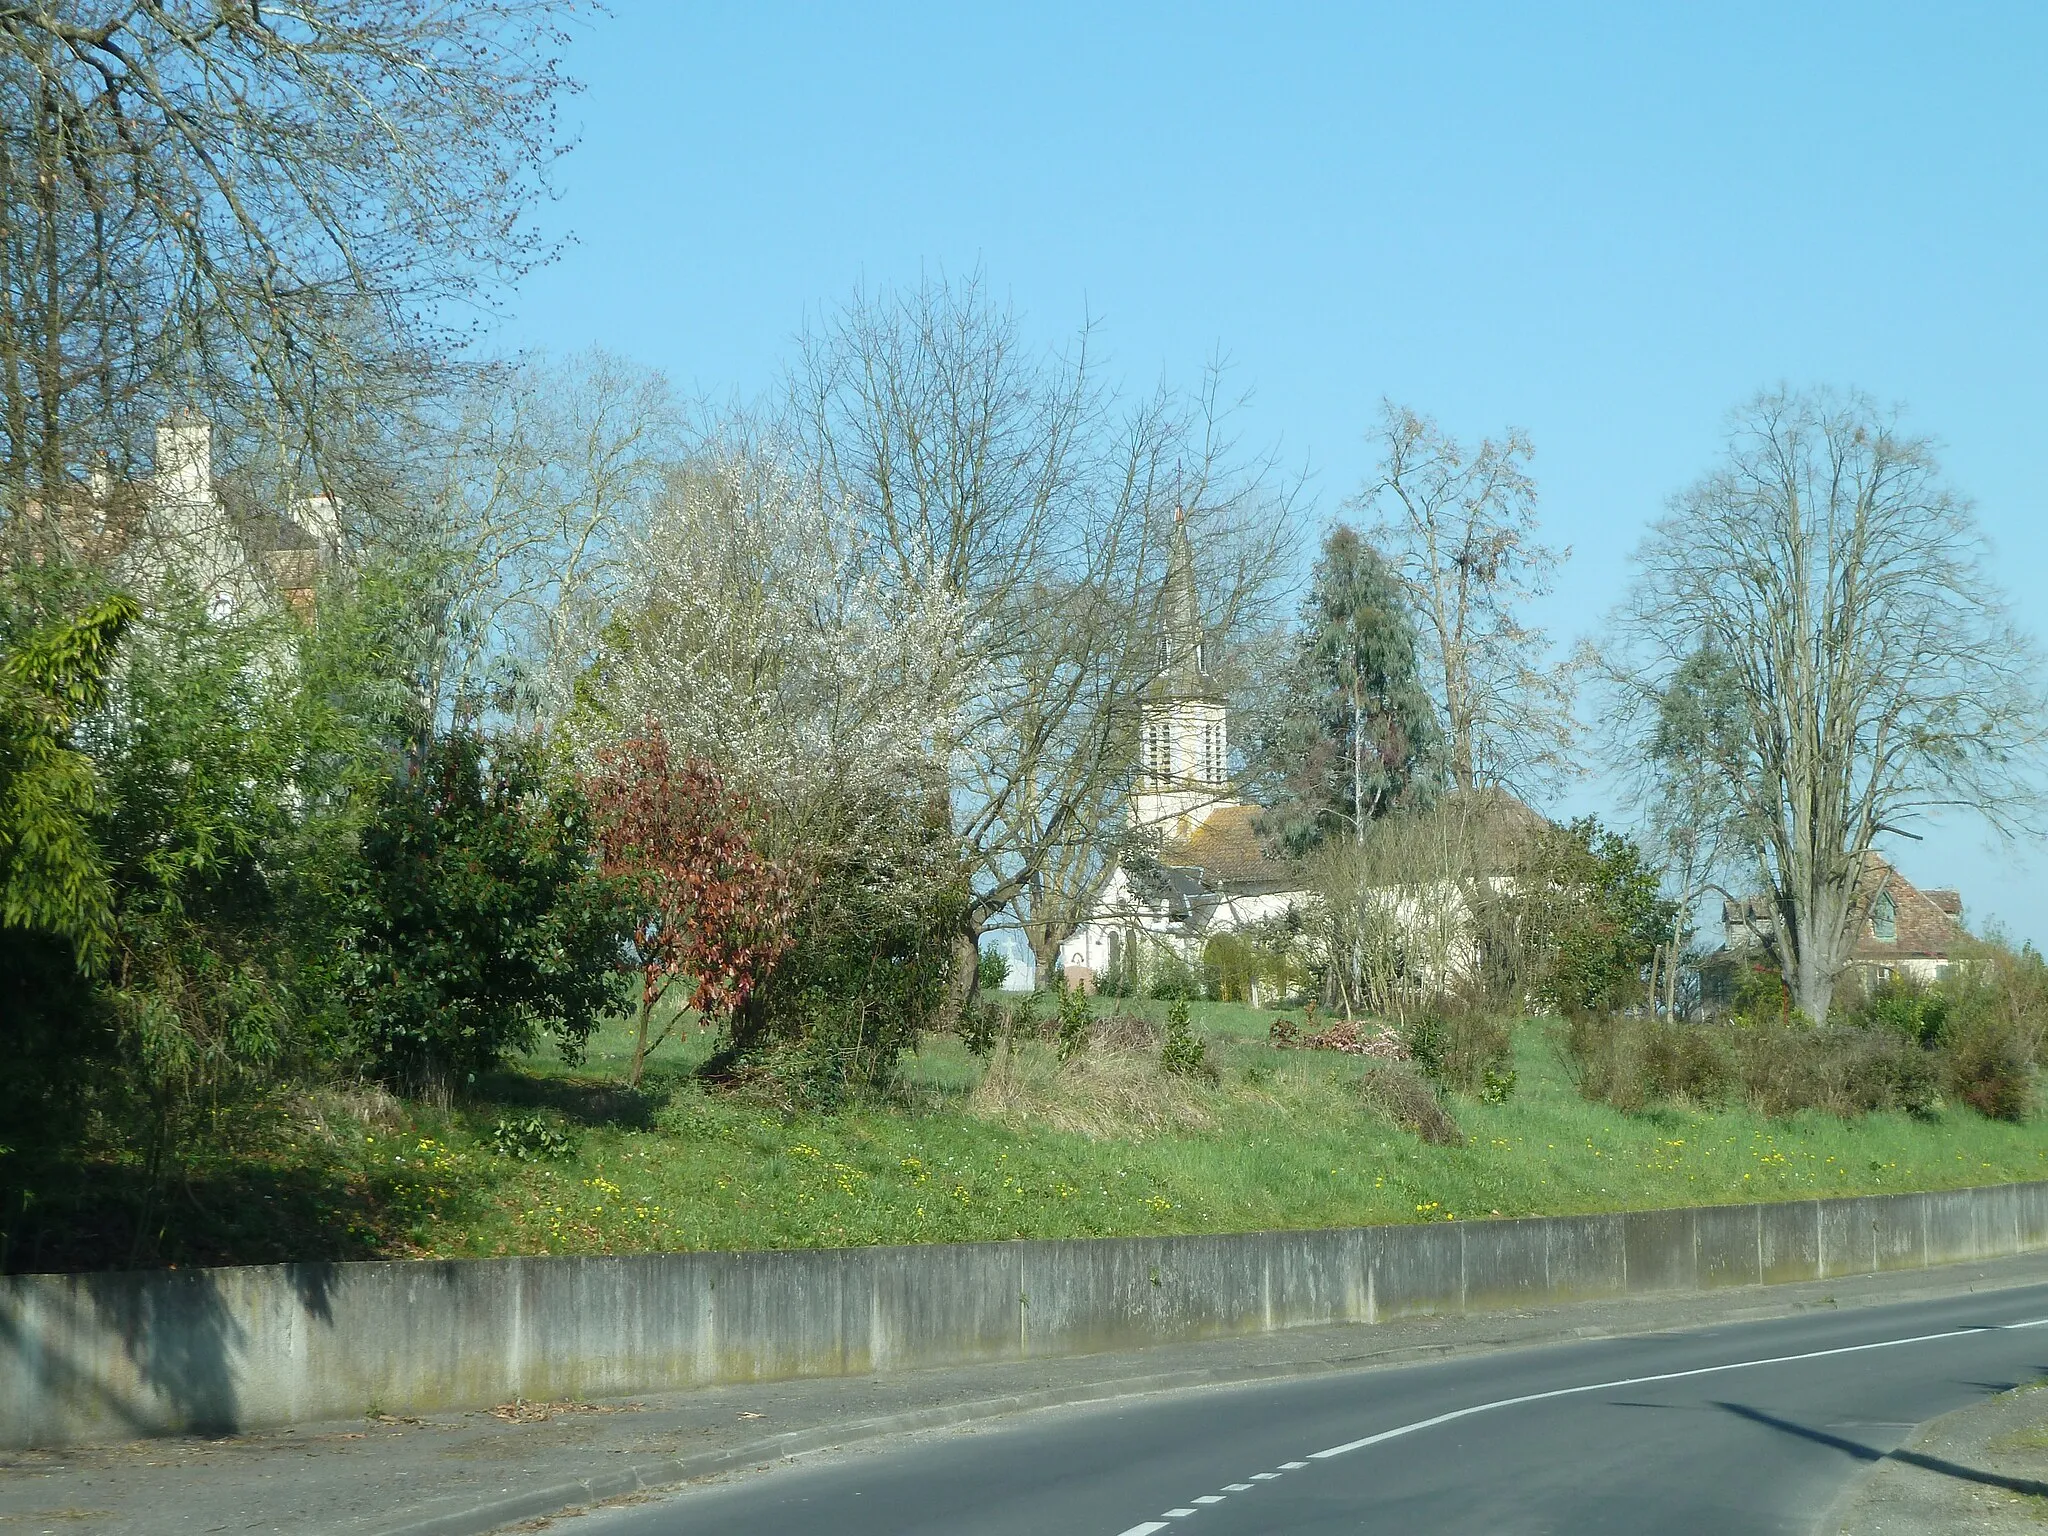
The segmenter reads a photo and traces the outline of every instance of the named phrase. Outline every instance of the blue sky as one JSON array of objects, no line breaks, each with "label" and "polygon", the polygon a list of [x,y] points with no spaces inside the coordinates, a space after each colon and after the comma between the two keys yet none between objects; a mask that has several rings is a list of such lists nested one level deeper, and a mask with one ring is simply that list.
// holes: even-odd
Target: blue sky
[{"label": "blue sky", "polygon": [[[1216,352],[1255,395],[1244,428],[1312,471],[1319,516],[1333,516],[1371,462],[1363,432],[1383,394],[1416,406],[1463,436],[1519,425],[1533,436],[1546,530],[1575,551],[1541,617],[1562,641],[1597,627],[1646,522],[1714,457],[1727,410],[1767,384],[1851,384],[1907,409],[1910,424],[1940,440],[1952,483],[1976,501],[2007,590],[2025,627],[2048,632],[2042,441],[2048,414],[2047,8],[2032,6],[964,6],[688,5],[617,0],[571,54],[588,91],[568,106],[580,136],[547,219],[575,243],[515,296],[503,344],[566,351],[597,344],[665,370],[684,388],[722,396],[767,385],[808,312],[870,285],[979,268],[1049,342],[1092,312],[1119,374],[1141,389],[1161,376],[1186,382]],[[1962,886],[1973,919],[1994,913],[2018,935],[2048,941],[2048,860],[1955,824],[1898,853],[1910,879]]]}]

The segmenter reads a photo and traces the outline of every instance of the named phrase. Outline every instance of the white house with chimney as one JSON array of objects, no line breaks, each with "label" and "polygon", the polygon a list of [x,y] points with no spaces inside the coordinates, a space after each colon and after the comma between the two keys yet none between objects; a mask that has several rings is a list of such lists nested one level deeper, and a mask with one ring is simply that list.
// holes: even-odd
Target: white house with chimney
[{"label": "white house with chimney", "polygon": [[26,510],[31,518],[52,518],[72,555],[107,569],[145,598],[173,577],[202,593],[216,618],[257,612],[281,602],[302,611],[311,605],[320,572],[339,556],[340,520],[333,499],[320,495],[298,498],[287,513],[231,507],[214,473],[212,423],[198,410],[179,410],[156,428],[153,473],[145,480],[117,480],[104,459],[69,493],[32,498]]}]

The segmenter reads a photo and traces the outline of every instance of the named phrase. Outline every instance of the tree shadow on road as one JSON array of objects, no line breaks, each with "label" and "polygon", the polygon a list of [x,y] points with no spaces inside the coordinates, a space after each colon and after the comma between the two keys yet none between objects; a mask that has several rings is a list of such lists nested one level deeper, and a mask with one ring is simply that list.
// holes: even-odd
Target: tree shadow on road
[{"label": "tree shadow on road", "polygon": [[[2011,1477],[1902,1448],[1882,1453],[1858,1442],[1781,1418],[1742,1404],[1716,1401],[1714,1407],[1787,1434],[1842,1451],[1856,1459],[1868,1462],[1895,1461],[1959,1480],[2028,1495],[2048,1496],[2048,1483],[2030,1479]],[[1998,1390],[2009,1390],[2011,1384]]]}]

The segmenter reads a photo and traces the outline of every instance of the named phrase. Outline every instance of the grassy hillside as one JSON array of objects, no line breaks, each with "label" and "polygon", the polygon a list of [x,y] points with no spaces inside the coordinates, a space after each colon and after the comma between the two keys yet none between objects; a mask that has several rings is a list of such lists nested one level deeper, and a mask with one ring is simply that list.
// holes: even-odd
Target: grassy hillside
[{"label": "grassy hillside", "polygon": [[[165,1246],[188,1262],[250,1262],[295,1257],[580,1253],[1059,1237],[1382,1223],[1936,1188],[2048,1177],[2048,1121],[2004,1125],[1957,1109],[1927,1121],[1895,1116],[1764,1120],[1741,1110],[1624,1115],[1578,1098],[1541,1023],[1516,1031],[1517,1092],[1503,1104],[1454,1101],[1465,1147],[1429,1147],[1365,1107],[1357,1091],[1360,1060],[1266,1045],[1268,1014],[1220,1004],[1195,1008],[1220,1077],[1208,1084],[1164,1077],[1148,1050],[1098,1047],[1065,1067],[1038,1041],[982,1064],[951,1038],[929,1040],[890,1103],[832,1114],[792,1114],[746,1098],[702,1092],[689,1073],[708,1048],[700,1036],[663,1047],[639,1095],[617,1088],[629,1044],[623,1025],[602,1032],[580,1068],[537,1059],[480,1086],[474,1102],[429,1109],[367,1093],[279,1103],[239,1151],[203,1168],[161,1220]],[[74,1234],[26,1269],[83,1262],[97,1220],[100,1257],[124,1214],[108,1189],[78,1205]]]},{"label": "grassy hillside", "polygon": [[[479,1086],[476,1100],[437,1110],[366,1093],[281,1102],[241,1152],[200,1171],[161,1218],[164,1246],[188,1263],[388,1255],[447,1256],[801,1246],[1182,1232],[1437,1220],[1946,1187],[2048,1177],[2048,1119],[2011,1126],[1954,1110],[1926,1122],[1889,1114],[1848,1122],[1811,1114],[1774,1122],[1740,1111],[1667,1110],[1632,1118],[1578,1097],[1542,1024],[1517,1029],[1518,1091],[1503,1105],[1453,1100],[1465,1147],[1429,1147],[1367,1109],[1356,1090],[1363,1063],[1329,1053],[1273,1050],[1263,1039],[1271,1012],[1197,1004],[1218,1079],[1194,1084],[1160,1074],[1151,1051],[1097,1047],[1062,1069],[1049,1046],[1031,1042],[985,1066],[951,1038],[928,1041],[891,1102],[829,1115],[793,1115],[745,1098],[703,1092],[688,1075],[709,1044],[700,1037],[663,1047],[640,1094],[617,1088],[629,1047],[623,1025],[606,1030],[578,1068],[538,1059]],[[112,1185],[75,1194],[72,1220],[30,1268],[106,1261],[125,1216]],[[1129,1009],[1158,1018],[1164,1006],[1137,1002]]]}]

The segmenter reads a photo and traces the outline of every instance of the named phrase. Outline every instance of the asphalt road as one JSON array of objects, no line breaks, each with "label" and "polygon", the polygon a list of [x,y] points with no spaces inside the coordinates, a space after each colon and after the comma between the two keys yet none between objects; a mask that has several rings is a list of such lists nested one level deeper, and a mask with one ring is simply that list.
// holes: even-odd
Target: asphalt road
[{"label": "asphalt road", "polygon": [[1000,1426],[950,1432],[775,1468],[561,1523],[573,1536],[964,1536],[1122,1536],[1393,1532],[1810,1532],[1863,1468],[1906,1442],[1919,1423],[2048,1373],[2048,1285],[1623,1339],[1597,1340],[1241,1388],[1213,1389],[1026,1416]]}]

